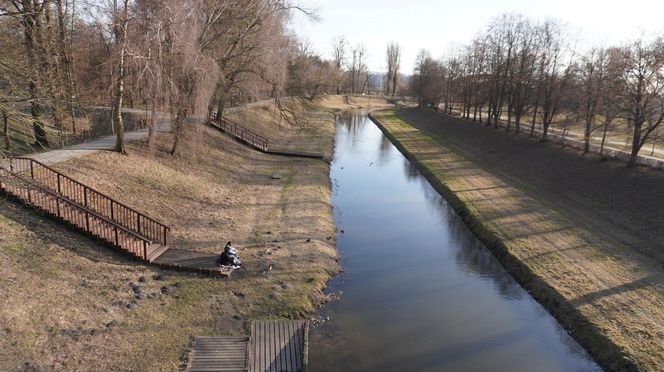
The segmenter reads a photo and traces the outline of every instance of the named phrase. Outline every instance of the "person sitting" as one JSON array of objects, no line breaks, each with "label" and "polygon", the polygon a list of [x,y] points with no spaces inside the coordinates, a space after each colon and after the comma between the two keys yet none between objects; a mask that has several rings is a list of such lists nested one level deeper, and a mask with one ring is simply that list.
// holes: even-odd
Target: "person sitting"
[{"label": "person sitting", "polygon": [[231,241],[229,241],[224,248],[224,250],[221,254],[219,261],[219,264],[225,266],[231,266],[237,268],[241,266],[241,262],[238,257],[236,249],[232,245]]}]

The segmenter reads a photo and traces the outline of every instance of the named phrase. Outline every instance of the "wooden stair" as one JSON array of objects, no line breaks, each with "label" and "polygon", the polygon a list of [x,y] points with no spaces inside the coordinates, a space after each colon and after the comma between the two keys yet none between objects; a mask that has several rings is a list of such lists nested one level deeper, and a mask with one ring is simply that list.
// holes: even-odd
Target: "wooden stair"
[{"label": "wooden stair", "polygon": [[197,337],[194,342],[193,349],[190,355],[187,370],[191,372],[212,371],[288,372],[306,372],[308,367],[308,331],[309,323],[305,320],[270,320],[252,322],[250,336],[213,336]]},{"label": "wooden stair", "polygon": [[222,117],[217,117],[216,112],[210,116],[209,125],[235,139],[239,142],[264,153],[268,154],[294,157],[320,159],[324,159],[324,155],[321,153],[308,152],[285,149],[274,148],[266,137],[260,135],[240,125]]},{"label": "wooden stair", "polygon": [[248,371],[248,348],[249,338],[246,336],[228,336],[226,337],[197,337],[194,342],[193,349],[187,371],[192,372],[214,371],[237,372],[244,372]]},{"label": "wooden stair", "polygon": [[153,262],[168,249],[166,235],[169,229],[164,225],[34,160],[27,158],[10,158],[0,164],[0,191],[50,216],[146,262]]},{"label": "wooden stair", "polygon": [[240,125],[222,117],[217,117],[216,113],[213,113],[210,118],[209,125],[218,130],[226,134],[240,142],[262,152],[267,152],[269,149],[269,140],[266,138]]}]

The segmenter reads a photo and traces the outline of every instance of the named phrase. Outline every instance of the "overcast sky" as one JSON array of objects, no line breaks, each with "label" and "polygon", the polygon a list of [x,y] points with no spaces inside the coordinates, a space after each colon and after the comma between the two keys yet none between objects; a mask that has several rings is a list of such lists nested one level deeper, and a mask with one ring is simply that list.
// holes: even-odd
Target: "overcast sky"
[{"label": "overcast sky", "polygon": [[301,16],[294,16],[292,27],[298,35],[310,41],[313,47],[325,57],[331,57],[332,41],[336,36],[344,35],[351,44],[364,43],[369,51],[369,67],[371,71],[380,72],[386,70],[385,51],[388,42],[393,40],[400,44],[403,51],[402,62],[402,72],[410,73],[419,49],[426,48],[436,57],[441,57],[450,46],[465,44],[494,17],[504,12],[518,12],[537,20],[548,16],[560,19],[568,25],[580,39],[578,45],[597,43],[617,44],[641,34],[652,35],[656,33],[664,34],[664,0],[484,0],[295,0],[301,5],[316,8],[321,18],[320,22],[312,22]]}]

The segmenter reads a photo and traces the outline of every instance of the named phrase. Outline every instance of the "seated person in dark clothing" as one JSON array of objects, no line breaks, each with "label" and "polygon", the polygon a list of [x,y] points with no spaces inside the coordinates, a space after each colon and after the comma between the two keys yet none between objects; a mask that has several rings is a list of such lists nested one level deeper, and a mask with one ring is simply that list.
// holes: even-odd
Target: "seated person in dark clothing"
[{"label": "seated person in dark clothing", "polygon": [[220,265],[237,267],[241,267],[241,262],[238,257],[236,249],[232,245],[230,240],[224,248],[224,250],[221,254],[219,261],[218,261]]}]

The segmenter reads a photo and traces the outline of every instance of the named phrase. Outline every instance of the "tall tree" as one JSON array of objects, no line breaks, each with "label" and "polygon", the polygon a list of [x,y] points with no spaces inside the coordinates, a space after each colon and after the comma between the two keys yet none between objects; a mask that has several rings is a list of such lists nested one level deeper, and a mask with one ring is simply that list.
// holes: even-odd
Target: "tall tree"
[{"label": "tall tree", "polygon": [[662,39],[647,43],[643,38],[639,38],[623,50],[623,70],[620,80],[622,88],[622,98],[621,107],[626,119],[633,125],[632,146],[628,166],[635,166],[640,150],[652,134],[664,121],[664,45]]},{"label": "tall tree", "polygon": [[386,59],[387,64],[386,85],[386,91],[385,91],[387,95],[396,95],[396,91],[398,82],[398,78],[400,67],[400,63],[401,55],[400,46],[394,42],[388,43]]},{"label": "tall tree", "polygon": [[592,133],[596,129],[594,125],[601,98],[603,97],[605,88],[605,81],[607,77],[607,54],[605,48],[592,48],[586,55],[582,56],[580,63],[581,96],[580,98],[582,114],[584,121],[584,146],[583,153],[586,154],[590,152],[590,141]]},{"label": "tall tree", "polygon": [[127,52],[127,31],[129,23],[129,0],[122,0],[122,11],[118,7],[117,0],[114,0],[114,5],[112,21],[113,21],[113,30],[116,44],[119,48],[117,64],[117,73],[115,87],[115,95],[113,103],[112,120],[116,135],[116,140],[115,151],[126,155],[125,142],[125,130],[122,115],[124,93],[125,75],[125,60]]},{"label": "tall tree", "polygon": [[338,37],[333,40],[333,61],[336,68],[335,76],[337,85],[336,94],[342,94],[341,88],[342,90],[344,75],[343,70],[346,63],[348,48],[348,43],[343,35]]}]

